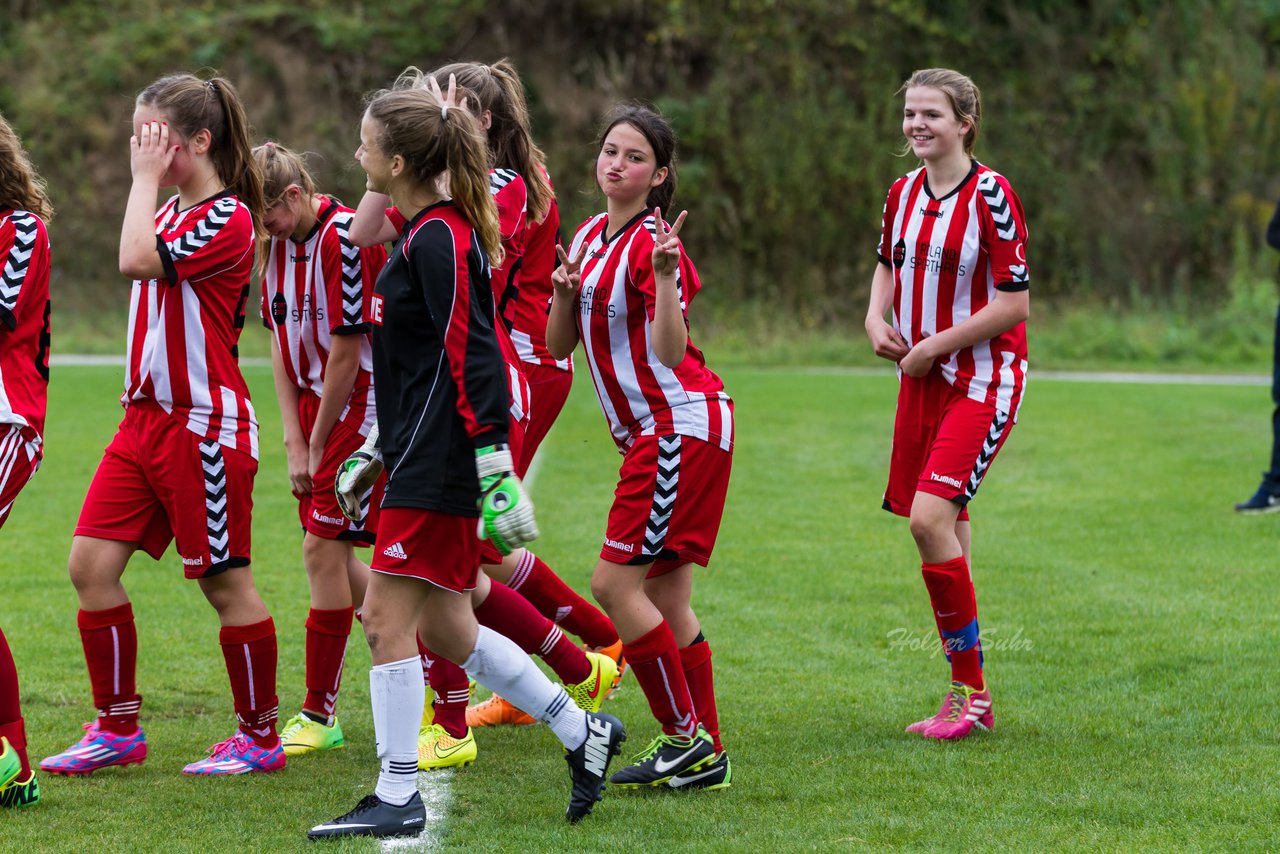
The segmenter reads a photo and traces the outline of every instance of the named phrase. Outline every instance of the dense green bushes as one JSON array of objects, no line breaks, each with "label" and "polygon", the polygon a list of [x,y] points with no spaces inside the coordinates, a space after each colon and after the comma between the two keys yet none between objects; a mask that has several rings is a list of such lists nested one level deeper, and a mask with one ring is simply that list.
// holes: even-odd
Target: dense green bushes
[{"label": "dense green bushes", "polygon": [[127,190],[127,123],[133,94],[156,75],[178,68],[218,67],[238,82],[261,133],[319,153],[323,184],[353,201],[363,182],[350,163],[362,93],[384,84],[405,64],[511,55],[527,77],[540,139],[548,151],[570,228],[597,203],[589,196],[593,122],[611,102],[631,97],[653,100],[673,115],[683,139],[680,203],[692,209],[689,230],[697,260],[718,293],[787,309],[805,323],[861,315],[884,193],[892,179],[915,164],[899,157],[899,83],[913,68],[948,64],[970,73],[984,90],[986,118],[977,154],[1010,177],[1028,210],[1036,291],[1064,302],[1190,306],[1221,305],[1230,299],[1232,281],[1265,278],[1274,263],[1260,236],[1280,186],[1280,10],[1271,2],[1029,0],[979,3],[809,0],[482,2],[477,1],[326,4],[321,1],[164,3],[159,0],[74,0],[57,4],[14,3],[0,30],[0,108],[20,129],[50,184],[60,214],[54,228],[61,291],[90,306],[113,276],[117,224]]}]

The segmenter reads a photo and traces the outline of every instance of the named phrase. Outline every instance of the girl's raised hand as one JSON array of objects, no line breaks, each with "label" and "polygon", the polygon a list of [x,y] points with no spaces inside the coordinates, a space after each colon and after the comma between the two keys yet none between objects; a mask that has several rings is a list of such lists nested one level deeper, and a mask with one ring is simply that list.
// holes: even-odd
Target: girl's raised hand
[{"label": "girl's raised hand", "polygon": [[682,211],[668,230],[661,211],[658,207],[655,211],[655,234],[652,264],[655,275],[669,276],[674,274],[678,266],[681,255],[681,250],[678,235],[688,211]]},{"label": "girl's raised hand", "polygon": [[571,259],[562,246],[557,245],[556,250],[561,264],[552,273],[553,288],[556,295],[568,299],[574,298],[581,286],[581,266],[586,250],[587,242],[585,240]]},{"label": "girl's raised hand", "polygon": [[138,134],[131,136],[130,142],[131,164],[131,172],[134,180],[146,178],[153,179],[158,183],[171,164],[179,146],[170,142],[169,131],[166,122],[153,122],[145,122],[140,128]]},{"label": "girl's raised hand", "polygon": [[441,103],[445,107],[449,108],[460,107],[466,109],[465,98],[462,103],[458,103],[456,92],[457,85],[456,80],[456,75],[450,73],[447,93],[442,91],[434,75],[427,77],[427,88]]}]

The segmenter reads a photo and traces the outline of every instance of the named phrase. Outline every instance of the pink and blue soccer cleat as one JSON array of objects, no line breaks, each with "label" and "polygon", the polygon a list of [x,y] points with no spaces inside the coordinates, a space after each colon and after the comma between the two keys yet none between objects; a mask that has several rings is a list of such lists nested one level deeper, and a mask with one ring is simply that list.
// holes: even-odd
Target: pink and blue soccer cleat
[{"label": "pink and blue soccer cleat", "polygon": [[49,773],[79,776],[86,775],[105,767],[116,765],[140,764],[145,760],[148,751],[146,737],[140,727],[131,735],[119,735],[101,728],[96,720],[83,725],[87,733],[80,741],[58,754],[43,759],[39,764],[40,769]]},{"label": "pink and blue soccer cleat", "polygon": [[979,690],[960,682],[953,682],[936,715],[909,725],[905,730],[910,733],[917,733],[926,738],[945,740],[957,740],[968,736],[975,727],[986,732],[995,728],[990,690]]},{"label": "pink and blue soccer cleat", "polygon": [[283,769],[286,764],[286,757],[282,745],[278,742],[271,748],[263,748],[238,729],[232,737],[211,747],[208,757],[185,766],[182,773],[192,775],[236,775],[250,773],[265,773]]}]

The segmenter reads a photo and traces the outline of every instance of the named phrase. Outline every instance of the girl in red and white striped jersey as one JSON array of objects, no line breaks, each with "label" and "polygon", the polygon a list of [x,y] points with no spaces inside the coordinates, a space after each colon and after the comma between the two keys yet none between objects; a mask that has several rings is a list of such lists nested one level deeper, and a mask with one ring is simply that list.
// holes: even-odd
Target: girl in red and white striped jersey
[{"label": "girl in red and white striped jersey", "polygon": [[[263,206],[261,174],[252,158],[248,124],[239,97],[229,80],[181,74],[161,78],[138,94],[130,144],[133,183],[122,225],[119,270],[133,279],[123,420],[92,480],[75,532],[68,567],[81,604],[78,619],[98,716],[80,743],[40,763],[43,770],[80,775],[108,765],[142,762],[148,749],[137,719],[141,700],[135,685],[137,638],[130,601],[121,580],[131,554],[140,548],[158,560],[173,540],[187,578],[195,579],[220,618],[220,638],[240,726],[232,737],[215,746],[209,758],[187,765],[185,774],[217,775],[278,770],[286,761],[276,734],[276,634],[249,570],[252,485],[257,469],[257,421],[236,359]],[[178,192],[157,210],[158,188],[175,187]]]},{"label": "girl in red and white striped jersey", "polygon": [[562,264],[552,277],[555,289],[546,332],[549,353],[563,359],[581,340],[595,390],[616,444],[624,459],[591,589],[619,629],[624,653],[664,731],[634,765],[617,772],[612,781],[625,787],[652,786],[722,788],[731,784],[731,766],[720,740],[709,647],[690,600],[695,565],[708,564],[720,524],[732,460],[733,420],[731,399],[688,335],[688,305],[700,288],[697,272],[678,240],[684,212],[669,229],[660,212],[671,204],[676,185],[674,131],[662,115],[641,106],[624,106],[613,113],[601,134],[595,174],[608,208],[579,227],[569,252],[558,250]]},{"label": "girl in red and white striped jersey", "polygon": [[[970,79],[950,69],[917,70],[899,90],[905,94],[902,130],[910,150],[924,164],[896,181],[889,189],[865,327],[876,354],[899,364],[900,386],[889,476],[883,508],[909,518],[939,634],[951,665],[951,685],[937,714],[906,728],[929,738],[965,738],[975,726],[991,729],[994,719],[983,669],[975,595],[969,569],[970,533],[968,506],[1017,418],[1028,370],[1025,322],[1029,311],[1027,233],[1021,202],[1004,177],[972,157],[981,121],[980,92]],[[892,324],[884,318],[892,307]]]},{"label": "girl in red and white striped jersey", "polygon": [[[4,525],[16,496],[40,467],[47,397],[50,332],[50,246],[45,224],[54,214],[43,183],[11,125],[0,115],[0,528]],[[16,666],[4,634],[0,628],[0,807],[30,806],[38,802],[41,793],[28,759]]]},{"label": "girl in red and white striped jersey", "polygon": [[301,156],[271,141],[254,149],[254,156],[263,173],[267,206],[264,223],[271,238],[264,263],[261,318],[273,335],[273,375],[282,418],[290,484],[298,503],[303,531],[303,560],[310,585],[310,609],[306,623],[306,696],[299,714],[289,720],[281,734],[285,753],[290,756],[344,746],[343,734],[334,712],[353,615],[359,612],[368,580],[368,566],[356,557],[354,546],[373,544],[383,483],[379,480],[361,500],[369,509],[358,523],[345,519],[333,490],[337,468],[363,444],[375,422],[369,306],[373,284],[387,257],[382,245],[359,249],[349,239],[352,210],[316,192],[314,181]]}]

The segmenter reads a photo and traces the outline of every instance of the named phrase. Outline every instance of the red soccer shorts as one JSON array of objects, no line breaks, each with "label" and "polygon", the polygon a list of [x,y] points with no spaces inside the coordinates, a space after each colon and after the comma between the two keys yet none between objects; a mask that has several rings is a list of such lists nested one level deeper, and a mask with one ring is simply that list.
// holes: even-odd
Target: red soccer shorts
[{"label": "red soccer shorts", "polygon": [[518,473],[523,479],[537,450],[565,405],[573,383],[573,372],[551,366],[526,362],[522,365],[530,390],[530,418],[525,433],[522,451],[516,463]]},{"label": "red soccer shorts", "polygon": [[967,504],[976,492],[990,466],[1012,429],[1013,418],[988,404],[970,399],[947,382],[936,368],[920,379],[902,374],[896,414],[889,476],[883,507],[900,516],[909,517],[915,492],[925,492],[952,501],[961,507],[958,520],[968,520]]},{"label": "red soccer shorts", "polygon": [[13,424],[0,425],[0,528],[5,524],[17,494],[23,489],[40,466],[42,452],[41,443],[31,428]]},{"label": "red soccer shorts", "polygon": [[638,436],[624,457],[614,501],[610,510],[600,558],[613,563],[635,565],[654,564],[649,577],[661,575],[689,561],[705,567],[709,561],[720,526],[731,470],[732,454],[700,439],[677,435],[656,436]]},{"label": "red soccer shorts", "polygon": [[174,540],[187,578],[211,577],[227,569],[249,565],[253,482],[259,464],[250,455],[193,433],[152,401],[131,403],[92,480],[74,534],[133,543],[157,560]]},{"label": "red soccer shorts", "polygon": [[[380,476],[364,499],[367,514],[361,523],[350,522],[342,513],[334,493],[334,482],[338,470],[348,457],[363,445],[364,439],[355,427],[340,420],[334,425],[326,443],[321,463],[313,478],[313,488],[311,493],[298,496],[300,521],[304,530],[324,539],[353,541],[361,545],[371,545],[375,541],[380,504],[385,484],[385,473]],[[303,392],[299,398],[299,416],[304,438],[309,442],[320,403],[320,397],[312,392]]]},{"label": "red soccer shorts", "polygon": [[480,562],[479,541],[476,534],[477,519],[422,509],[405,507],[383,507],[381,514],[374,551],[370,565],[372,570],[392,575],[417,578],[458,593],[472,590],[476,585]]}]

